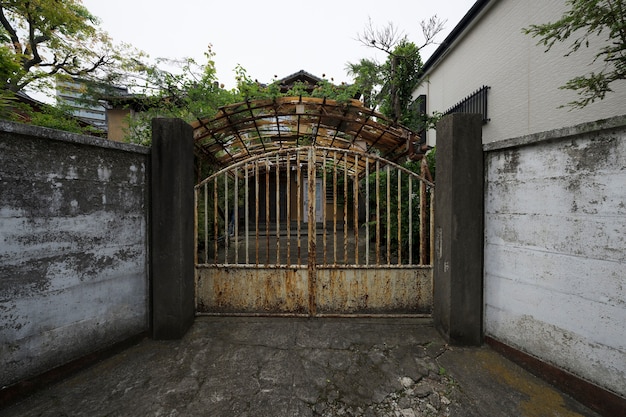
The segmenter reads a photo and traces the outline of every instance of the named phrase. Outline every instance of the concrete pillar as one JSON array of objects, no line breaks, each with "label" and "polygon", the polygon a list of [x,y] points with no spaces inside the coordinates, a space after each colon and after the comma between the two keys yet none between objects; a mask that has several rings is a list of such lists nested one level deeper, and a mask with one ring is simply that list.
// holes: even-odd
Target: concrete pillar
[{"label": "concrete pillar", "polygon": [[181,338],[192,324],[195,316],[194,291],[194,175],[193,138],[191,126],[179,119],[152,119],[151,188],[151,286],[152,336],[156,339],[172,339]]},{"label": "concrete pillar", "polygon": [[459,345],[478,345],[482,344],[483,270],[483,163],[482,140],[482,120],[480,115],[466,114],[447,115],[437,125],[436,179],[435,200],[435,243],[434,298],[433,318],[435,325],[449,343]]}]

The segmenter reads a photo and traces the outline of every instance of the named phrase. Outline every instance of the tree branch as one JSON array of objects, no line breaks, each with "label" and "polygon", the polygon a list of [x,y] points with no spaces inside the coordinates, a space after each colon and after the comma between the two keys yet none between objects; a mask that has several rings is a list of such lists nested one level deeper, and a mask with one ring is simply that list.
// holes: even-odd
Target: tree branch
[{"label": "tree branch", "polygon": [[8,32],[16,54],[23,54],[22,46],[18,37],[17,33],[10,23],[6,17],[4,13],[4,7],[0,6],[0,21],[5,30]]},{"label": "tree branch", "polygon": [[425,41],[419,48],[420,49],[424,48],[424,47],[433,43],[436,36],[445,28],[445,24],[447,23],[447,19],[442,20],[437,17],[437,15],[433,15],[430,19],[421,21],[420,24]]}]

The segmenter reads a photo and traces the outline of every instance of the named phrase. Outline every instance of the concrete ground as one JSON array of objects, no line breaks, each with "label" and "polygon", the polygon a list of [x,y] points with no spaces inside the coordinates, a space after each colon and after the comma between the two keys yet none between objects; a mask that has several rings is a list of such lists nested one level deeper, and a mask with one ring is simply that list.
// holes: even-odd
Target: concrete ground
[{"label": "concrete ground", "polygon": [[457,416],[461,417],[538,416],[593,416],[597,415],[488,348],[448,348],[427,319],[315,319],[228,317],[199,317],[184,339],[177,341],[156,341],[147,339],[134,346],[29,397],[20,403],[0,411],[1,416],[368,416]]}]

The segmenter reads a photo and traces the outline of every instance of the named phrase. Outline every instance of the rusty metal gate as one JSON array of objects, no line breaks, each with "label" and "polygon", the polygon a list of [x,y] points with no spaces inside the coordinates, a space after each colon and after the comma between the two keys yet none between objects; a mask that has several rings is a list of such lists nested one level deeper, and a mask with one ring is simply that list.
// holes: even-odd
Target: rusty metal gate
[{"label": "rusty metal gate", "polygon": [[196,306],[198,314],[287,315],[307,316],[356,315],[429,315],[432,309],[432,230],[434,185],[419,174],[374,155],[350,150],[307,146],[278,150],[237,163],[210,176],[196,185]]}]

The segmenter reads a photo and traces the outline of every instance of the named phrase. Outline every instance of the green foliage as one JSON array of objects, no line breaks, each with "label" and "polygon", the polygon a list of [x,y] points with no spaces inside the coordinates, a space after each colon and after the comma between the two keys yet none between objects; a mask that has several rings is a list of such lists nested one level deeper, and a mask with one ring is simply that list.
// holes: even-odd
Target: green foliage
[{"label": "green foliage", "polygon": [[[582,108],[598,100],[604,99],[607,93],[612,91],[611,86],[615,81],[626,79],[626,5],[623,0],[568,0],[566,3],[569,9],[559,20],[544,24],[532,25],[522,31],[540,39],[538,43],[546,47],[546,53],[557,43],[563,42],[569,39],[573,39],[566,56],[573,54],[583,46],[587,48],[592,45],[597,52],[592,62],[603,61],[605,66],[598,72],[593,72],[574,77],[560,88],[576,91],[581,98],[567,104],[573,108]],[[593,44],[602,44],[601,48]]]},{"label": "green foliage", "polygon": [[[159,117],[167,117],[180,118],[189,122],[205,117],[213,116],[221,106],[235,102],[239,97],[233,92],[226,90],[217,83],[214,54],[210,48],[205,54],[206,64],[200,65],[190,58],[177,61],[158,59],[155,65],[144,67],[142,71],[146,83],[141,90],[143,111],[135,114],[128,118],[128,129],[126,133],[128,142],[145,145],[149,145],[151,140],[151,119]],[[174,71],[166,70],[162,68],[165,64],[178,69]]]},{"label": "green foliage", "polygon": [[[369,188],[369,198],[370,214],[375,213],[378,193],[380,220],[380,235],[381,242],[385,243],[389,232],[392,253],[397,254],[401,247],[403,259],[408,259],[409,237],[409,227],[411,227],[412,245],[413,251],[412,256],[415,263],[419,258],[419,251],[420,231],[420,182],[413,180],[409,188],[408,174],[400,172],[400,185],[398,181],[398,169],[392,169],[388,171],[384,168],[379,171],[370,173],[368,177],[362,180],[360,186],[361,194],[366,195],[365,188]],[[415,173],[421,173],[421,161],[407,161],[401,166]],[[428,157],[427,161],[432,174],[434,175],[434,155]],[[374,221],[370,226],[371,233],[375,238],[376,226]],[[398,200],[398,187],[400,187],[401,200]],[[400,230],[401,241],[398,240],[398,229]],[[398,223],[398,212],[402,214]],[[428,199],[424,204],[430,204]],[[389,199],[387,193],[389,187]],[[428,193],[433,192],[429,188]],[[390,214],[387,218],[388,209]],[[411,219],[409,223],[409,212]],[[410,200],[406,197],[410,195]]]},{"label": "green foliage", "polygon": [[142,54],[125,45],[114,47],[107,34],[98,28],[98,19],[94,16],[77,0],[58,1],[54,0],[8,0],[0,2],[0,64],[0,89],[16,92],[21,91],[27,86],[43,91],[51,85],[54,76],[58,74],[86,77],[96,76],[100,70],[114,71],[127,67],[132,58]]},{"label": "green foliage", "polygon": [[437,120],[436,115],[430,116],[420,114],[418,110],[419,103],[411,97],[419,84],[419,78],[423,64],[421,59],[419,47],[404,38],[396,43],[393,49],[387,50],[387,59],[382,65],[364,58],[357,63],[349,63],[347,67],[348,73],[355,77],[354,88],[362,94],[364,104],[368,107],[375,109],[389,118],[415,131],[433,127]]},{"label": "green foliage", "polygon": [[10,107],[12,108],[6,118],[11,120],[20,121],[28,120],[28,124],[81,134],[91,135],[101,133],[98,129],[86,124],[81,124],[77,118],[71,116],[69,110],[62,106],[42,105],[41,109],[35,110],[25,104],[19,104],[12,100]]}]

